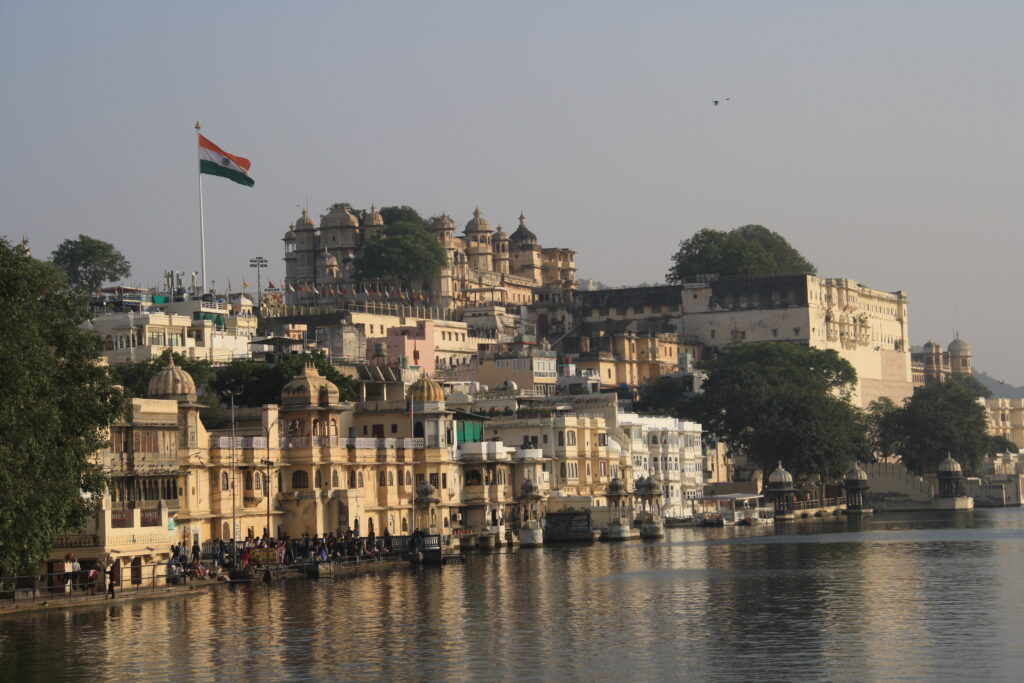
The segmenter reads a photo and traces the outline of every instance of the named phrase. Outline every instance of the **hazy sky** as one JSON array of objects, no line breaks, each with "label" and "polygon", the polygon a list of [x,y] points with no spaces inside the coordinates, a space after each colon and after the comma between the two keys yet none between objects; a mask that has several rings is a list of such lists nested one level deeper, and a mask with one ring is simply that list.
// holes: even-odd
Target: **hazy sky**
[{"label": "hazy sky", "polygon": [[514,229],[521,208],[544,245],[576,248],[580,275],[616,285],[661,281],[679,241],[701,228],[761,223],[783,234],[827,276],[852,278],[876,288],[909,293],[911,340],[950,342],[956,328],[972,346],[976,366],[1015,384],[1024,384],[1021,268],[1024,240],[1021,230],[1024,4],[1017,2],[516,2],[0,2],[0,235],[29,237],[35,256],[45,256],[63,239],[82,233],[115,243],[134,265],[129,284],[157,285],[164,269],[199,270],[195,120],[216,144],[252,160],[252,190],[215,177],[204,177],[209,279],[239,288],[252,255],[270,258],[269,280],[283,276],[281,237],[307,201],[315,218],[336,200],[359,206],[409,204],[428,216],[445,210],[463,225],[477,203],[490,221]]}]

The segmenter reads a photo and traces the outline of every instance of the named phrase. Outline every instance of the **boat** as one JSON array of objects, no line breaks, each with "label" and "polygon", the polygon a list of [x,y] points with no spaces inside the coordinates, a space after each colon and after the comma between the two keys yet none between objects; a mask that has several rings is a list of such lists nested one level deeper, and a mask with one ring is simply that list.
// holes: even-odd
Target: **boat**
[{"label": "boat", "polygon": [[716,495],[695,499],[694,503],[697,510],[694,516],[696,523],[701,526],[720,526],[774,524],[774,507],[764,503],[764,496],[759,494],[732,493]]}]

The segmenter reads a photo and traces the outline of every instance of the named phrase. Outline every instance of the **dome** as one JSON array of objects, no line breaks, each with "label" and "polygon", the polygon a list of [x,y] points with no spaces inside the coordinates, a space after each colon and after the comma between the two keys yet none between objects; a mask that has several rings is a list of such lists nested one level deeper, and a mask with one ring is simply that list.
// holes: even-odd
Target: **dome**
[{"label": "dome", "polygon": [[408,392],[408,398],[413,401],[421,403],[428,402],[445,402],[445,397],[444,392],[440,384],[436,381],[428,376],[424,375],[410,386]]},{"label": "dome", "polygon": [[285,385],[282,391],[282,406],[307,406],[315,403],[322,404],[339,403],[340,395],[337,386],[322,376],[314,366],[306,365],[303,369],[302,373]]},{"label": "dome", "polygon": [[960,339],[958,334],[955,339],[949,344],[948,351],[951,356],[957,356],[962,357],[971,355],[970,347],[967,343]]},{"label": "dome", "polygon": [[511,242],[519,244],[536,244],[537,240],[536,236],[532,231],[527,228],[525,217],[521,212],[519,219],[519,227],[511,234],[510,239]]},{"label": "dome", "polygon": [[321,219],[320,227],[325,228],[348,227],[359,227],[358,219],[349,210],[344,204],[335,204],[329,210]]},{"label": "dome", "polygon": [[156,398],[192,401],[196,400],[196,384],[188,372],[175,366],[172,356],[168,366],[155,374],[151,379],[148,386],[148,394],[150,398]]},{"label": "dome", "polygon": [[923,348],[925,352],[932,353],[937,352],[941,352],[942,347],[938,342],[931,338],[929,341],[925,343]]},{"label": "dome", "polygon": [[622,481],[617,476],[611,480],[608,486],[607,493],[610,496],[623,495],[627,494],[626,488]]},{"label": "dome", "polygon": [[782,467],[781,461],[779,461],[777,468],[770,474],[768,481],[771,484],[786,484],[793,485],[793,478],[791,474]]},{"label": "dome", "polygon": [[368,227],[377,226],[384,226],[384,220],[381,213],[378,212],[375,204],[372,204],[370,211],[366,213],[363,221],[363,225]]},{"label": "dome", "polygon": [[315,228],[314,221],[309,217],[307,209],[303,209],[301,215],[294,224],[294,228],[297,230],[307,229],[311,230]]},{"label": "dome", "polygon": [[867,481],[868,477],[866,472],[859,464],[855,464],[845,475],[845,480],[850,481]]},{"label": "dome", "polygon": [[506,241],[510,238],[507,233],[505,233],[504,229],[501,225],[497,225],[496,232],[494,238],[495,242],[502,241]]},{"label": "dome", "polygon": [[431,228],[437,230],[451,230],[456,227],[454,221],[445,213],[443,213],[433,221]]},{"label": "dome", "polygon": [[466,233],[483,231],[490,232],[492,229],[488,221],[483,216],[482,212],[477,207],[473,214],[473,218],[466,224],[465,229]]},{"label": "dome", "polygon": [[948,456],[938,465],[938,473],[958,473],[962,472],[962,468],[960,464],[950,456]]},{"label": "dome", "polygon": [[614,439],[609,438],[608,441],[607,448],[608,454],[614,456],[618,456],[622,454],[622,449],[618,442]]}]

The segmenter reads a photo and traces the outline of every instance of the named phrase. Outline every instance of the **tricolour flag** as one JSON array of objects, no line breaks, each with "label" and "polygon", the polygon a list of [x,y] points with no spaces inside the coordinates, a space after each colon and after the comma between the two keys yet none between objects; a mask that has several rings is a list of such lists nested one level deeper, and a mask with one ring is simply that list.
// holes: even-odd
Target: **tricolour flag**
[{"label": "tricolour flag", "polygon": [[200,134],[198,135],[199,145],[200,173],[224,177],[237,183],[251,187],[254,186],[254,181],[248,174],[251,164],[249,160],[245,158],[229,154]]}]

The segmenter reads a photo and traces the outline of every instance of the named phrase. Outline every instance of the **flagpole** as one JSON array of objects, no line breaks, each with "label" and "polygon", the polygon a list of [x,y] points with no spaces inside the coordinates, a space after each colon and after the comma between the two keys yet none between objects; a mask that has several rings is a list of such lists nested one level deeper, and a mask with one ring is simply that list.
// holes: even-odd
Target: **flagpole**
[{"label": "flagpole", "polygon": [[205,238],[205,231],[203,201],[202,176],[200,163],[202,158],[199,155],[199,140],[201,125],[198,120],[195,125],[197,137],[197,165],[199,200],[200,224],[201,248],[201,264],[202,286],[202,294],[206,294],[207,290],[206,267]]}]

